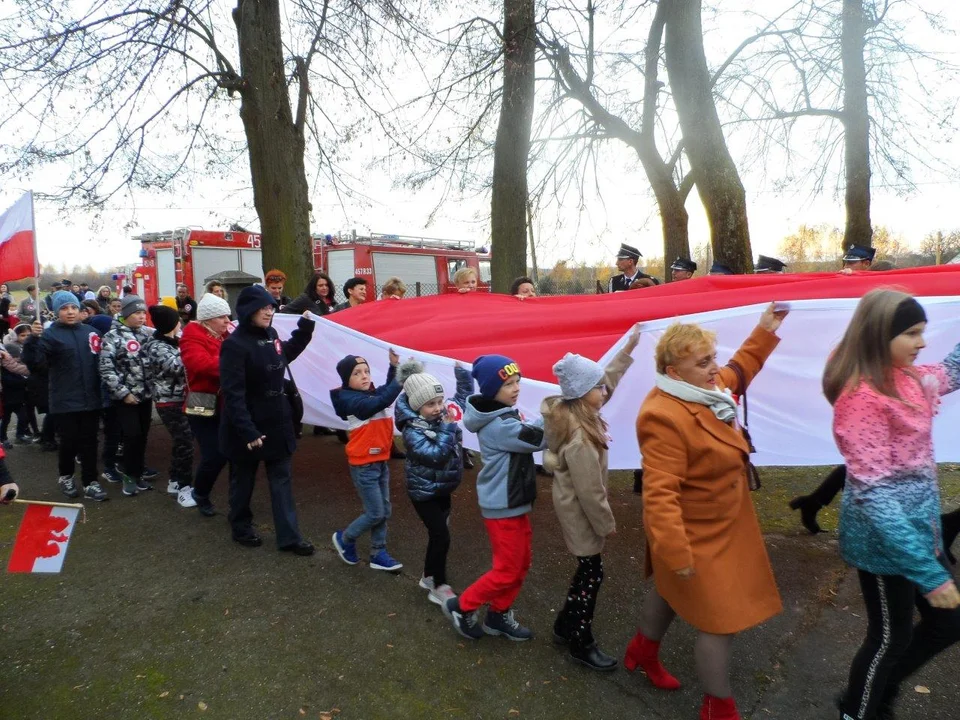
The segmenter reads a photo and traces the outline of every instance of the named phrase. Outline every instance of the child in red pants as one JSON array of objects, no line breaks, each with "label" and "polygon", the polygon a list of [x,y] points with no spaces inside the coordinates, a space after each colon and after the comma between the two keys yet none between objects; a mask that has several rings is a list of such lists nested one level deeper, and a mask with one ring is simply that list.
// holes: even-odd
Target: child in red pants
[{"label": "child in red pants", "polygon": [[[480,388],[480,394],[468,397],[463,422],[465,427],[478,435],[483,464],[477,479],[478,500],[493,550],[493,567],[458,596],[449,600],[442,606],[458,633],[469,639],[478,639],[485,634],[503,636],[515,641],[530,640],[534,634],[515,619],[512,607],[530,567],[532,533],[529,516],[536,493],[536,477],[533,453],[546,448],[541,418],[534,424],[524,423],[515,407],[519,396],[520,371],[515,362],[503,356],[487,355],[474,360],[472,373]],[[484,619],[480,622],[478,610],[485,605],[490,606]]]}]

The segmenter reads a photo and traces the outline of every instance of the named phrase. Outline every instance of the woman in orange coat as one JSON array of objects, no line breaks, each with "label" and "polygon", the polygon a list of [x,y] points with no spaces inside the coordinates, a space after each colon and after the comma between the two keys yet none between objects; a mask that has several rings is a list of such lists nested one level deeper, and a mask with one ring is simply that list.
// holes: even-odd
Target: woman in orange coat
[{"label": "woman in orange coat", "polygon": [[735,396],[741,395],[780,341],[775,334],[786,314],[769,305],[759,323],[730,361],[740,367],[744,388],[731,366],[718,366],[714,333],[691,324],[676,324],[667,329],[656,348],[657,384],[642,404],[636,426],[643,462],[643,520],[646,536],[646,572],[656,581],[643,606],[639,631],[628,647],[624,665],[631,671],[639,665],[657,688],[677,689],[680,683],[662,667],[658,658],[659,643],[677,614],[700,631],[695,646],[696,667],[705,691],[701,720],[740,720],[729,683],[729,661],[733,634],[757,625],[782,611],[782,605],[749,492],[747,471],[749,449],[737,420]]}]

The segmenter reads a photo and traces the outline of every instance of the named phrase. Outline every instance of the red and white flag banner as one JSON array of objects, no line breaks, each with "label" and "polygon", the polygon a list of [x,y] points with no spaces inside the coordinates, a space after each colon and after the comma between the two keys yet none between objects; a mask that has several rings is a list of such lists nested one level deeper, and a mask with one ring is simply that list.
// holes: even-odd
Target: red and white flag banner
[{"label": "red and white flag banner", "polygon": [[33,200],[32,193],[28,192],[0,216],[0,275],[3,281],[17,280],[30,277],[37,277],[38,269],[35,232],[33,216]]},{"label": "red and white flag banner", "polygon": [[8,573],[59,573],[62,569],[69,543],[81,508],[51,506],[30,504],[27,508],[19,529],[8,566]]},{"label": "red and white flag banner", "polygon": [[[707,277],[611,295],[545,297],[521,301],[506,295],[455,294],[392,302],[374,302],[318,320],[312,343],[291,367],[305,405],[305,422],[331,427],[346,427],[332,411],[328,390],[341,384],[334,365],[347,353],[368,358],[376,384],[384,382],[388,365],[387,349],[422,360],[452,396],[455,388],[453,365],[458,360],[468,366],[479,354],[498,353],[515,359],[523,374],[519,407],[525,417],[537,417],[542,398],[559,392],[551,367],[568,351],[602,362],[609,360],[626,339],[634,322],[642,322],[641,342],[634,352],[635,361],[603,413],[610,426],[610,467],[618,470],[640,467],[634,423],[641,403],[655,382],[654,347],[665,328],[676,321],[695,322],[717,332],[720,361],[725,363],[753,328],[769,301],[788,302],[792,310],[779,332],[782,341],[749,389],[751,435],[759,452],[753,458],[758,465],[823,465],[841,461],[831,434],[832,412],[819,387],[826,359],[840,339],[862,294],[875,287],[897,287],[918,296],[928,315],[927,344],[918,362],[939,362],[960,340],[960,265],[879,272]],[[960,462],[960,393],[945,397],[934,425],[937,458],[941,461]],[[284,338],[295,328],[297,316],[275,315],[274,324]],[[476,448],[476,437],[465,431],[464,444]]]}]

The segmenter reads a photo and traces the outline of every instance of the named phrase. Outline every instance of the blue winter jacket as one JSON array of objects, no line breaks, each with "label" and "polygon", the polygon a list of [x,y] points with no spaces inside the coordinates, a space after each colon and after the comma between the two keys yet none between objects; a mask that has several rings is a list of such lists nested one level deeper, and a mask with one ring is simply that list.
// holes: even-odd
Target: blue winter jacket
[{"label": "blue winter jacket", "polygon": [[24,345],[23,360],[32,373],[47,372],[49,377],[49,393],[48,410],[52,414],[98,410],[104,408],[103,395],[99,370],[100,336],[92,326],[81,323],[69,326],[56,320],[39,337],[31,336]]},{"label": "blue winter jacket", "polygon": [[[462,432],[457,422],[427,421],[411,408],[405,393],[398,397],[395,408],[395,420],[397,429],[401,431],[406,452],[405,471],[407,492],[413,501],[423,501],[450,494],[459,486],[462,478]],[[461,414],[465,408],[467,397],[473,388],[473,378],[465,368],[455,367],[457,390],[455,397],[446,401],[447,406],[457,408]]]},{"label": "blue winter jacket", "polygon": [[491,520],[519,516],[530,512],[537,493],[535,465],[532,454],[546,448],[542,417],[531,423],[524,423],[517,409],[477,394],[467,399],[464,417],[464,428],[478,435],[483,465],[477,477],[477,494],[482,516]]}]

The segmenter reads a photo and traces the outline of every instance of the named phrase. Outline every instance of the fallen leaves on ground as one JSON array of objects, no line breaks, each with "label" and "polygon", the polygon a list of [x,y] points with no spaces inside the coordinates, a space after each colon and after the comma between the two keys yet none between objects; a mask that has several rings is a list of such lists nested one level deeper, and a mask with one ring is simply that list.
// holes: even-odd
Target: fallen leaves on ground
[{"label": "fallen leaves on ground", "polygon": [[204,711],[208,708],[207,704],[203,701],[199,701],[198,704],[198,708],[200,711]]},{"label": "fallen leaves on ground", "polygon": [[916,693],[923,694],[930,694],[931,692],[929,688],[921,685],[917,685],[914,689]]}]

